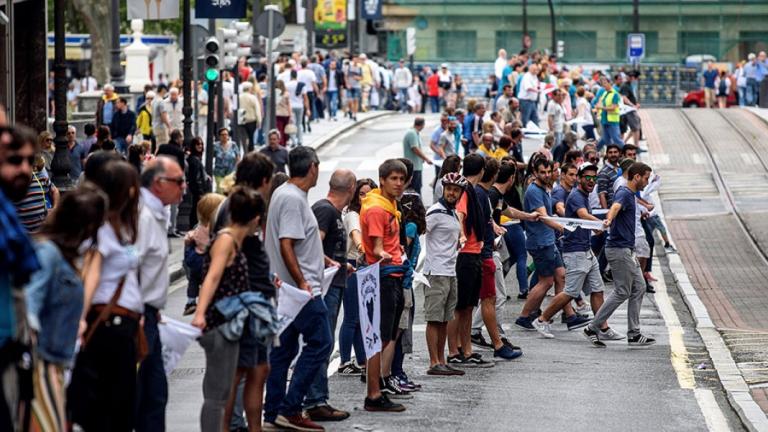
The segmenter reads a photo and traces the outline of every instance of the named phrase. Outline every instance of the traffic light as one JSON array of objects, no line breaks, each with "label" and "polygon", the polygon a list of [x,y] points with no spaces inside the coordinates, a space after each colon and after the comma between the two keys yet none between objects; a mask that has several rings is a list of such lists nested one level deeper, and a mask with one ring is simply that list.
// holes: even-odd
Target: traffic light
[{"label": "traffic light", "polygon": [[232,21],[232,27],[237,31],[236,42],[239,46],[236,50],[236,55],[238,58],[243,56],[248,57],[251,53],[251,47],[253,44],[253,29],[249,22]]},{"label": "traffic light", "polygon": [[237,64],[237,51],[239,47],[236,40],[237,34],[237,30],[232,28],[217,28],[217,36],[221,43],[223,69],[230,69]]},{"label": "traffic light", "polygon": [[219,74],[220,62],[219,53],[220,47],[218,39],[215,37],[209,37],[206,41],[204,46],[205,50],[204,60],[205,68],[205,78],[209,81],[217,81]]}]

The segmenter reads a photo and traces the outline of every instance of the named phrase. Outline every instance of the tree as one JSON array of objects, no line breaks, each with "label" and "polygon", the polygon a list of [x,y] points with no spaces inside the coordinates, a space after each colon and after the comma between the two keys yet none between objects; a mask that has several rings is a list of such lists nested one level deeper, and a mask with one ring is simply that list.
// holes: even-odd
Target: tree
[{"label": "tree", "polygon": [[109,2],[104,0],[72,0],[72,3],[81,18],[84,25],[91,37],[91,72],[98,82],[103,83],[108,82],[109,74],[109,49],[111,42],[111,35],[109,30],[110,14]]}]

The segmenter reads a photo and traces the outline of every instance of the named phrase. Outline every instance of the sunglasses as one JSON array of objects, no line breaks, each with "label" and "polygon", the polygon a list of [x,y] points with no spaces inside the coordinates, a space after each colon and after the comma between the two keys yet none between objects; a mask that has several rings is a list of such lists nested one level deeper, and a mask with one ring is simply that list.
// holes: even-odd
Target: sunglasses
[{"label": "sunglasses", "polygon": [[159,180],[171,182],[175,183],[179,186],[182,186],[185,182],[186,181],[185,177],[174,178],[166,177],[160,177]]},{"label": "sunglasses", "polygon": [[48,138],[44,141],[48,142],[52,142],[55,141],[51,138]]},{"label": "sunglasses", "polygon": [[597,163],[599,162],[599,158],[591,158],[588,160],[592,163]]},{"label": "sunglasses", "polygon": [[25,160],[30,166],[34,165],[36,161],[36,157],[34,155],[25,157],[20,155],[11,155],[6,158],[5,162],[11,165],[18,166],[22,165]]},{"label": "sunglasses", "polygon": [[585,179],[585,180],[595,182],[597,180],[597,176],[595,175],[586,175],[582,177]]}]

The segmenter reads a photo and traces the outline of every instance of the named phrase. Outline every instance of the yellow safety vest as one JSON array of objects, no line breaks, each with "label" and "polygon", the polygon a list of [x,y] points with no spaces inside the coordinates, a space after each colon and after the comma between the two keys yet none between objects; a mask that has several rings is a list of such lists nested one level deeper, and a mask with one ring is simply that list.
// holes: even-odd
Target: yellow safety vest
[{"label": "yellow safety vest", "polygon": [[[606,111],[606,118],[609,123],[620,123],[620,110],[618,102],[613,109],[607,110],[603,109]],[[606,100],[613,100],[614,96],[619,97],[615,89],[613,89],[609,92],[605,92],[602,96],[600,101],[602,106],[607,106]]]}]

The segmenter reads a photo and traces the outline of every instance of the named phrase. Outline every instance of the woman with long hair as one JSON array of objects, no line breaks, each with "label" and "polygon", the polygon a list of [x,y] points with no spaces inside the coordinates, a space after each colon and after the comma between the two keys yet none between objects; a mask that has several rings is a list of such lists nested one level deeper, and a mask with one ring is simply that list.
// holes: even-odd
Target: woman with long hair
[{"label": "woman with long hair", "polygon": [[193,211],[190,214],[189,226],[192,228],[197,224],[198,220],[196,211],[198,202],[202,196],[209,192],[211,188],[210,179],[205,171],[202,159],[204,148],[204,143],[201,137],[193,137],[189,144],[187,160],[187,182]]},{"label": "woman with long hair", "polygon": [[[509,260],[515,267],[519,290],[518,299],[526,299],[529,287],[527,275],[527,252],[525,246],[525,236],[523,222],[519,220],[510,219],[503,215],[500,220],[501,224],[506,230],[504,237],[505,242],[510,256]],[[501,163],[510,165],[515,168],[514,183],[508,188],[503,197],[504,201],[507,205],[520,211],[524,211],[521,192],[522,176],[518,175],[517,164],[514,157],[509,156],[502,158]],[[509,269],[506,265],[504,269]]]},{"label": "woman with long hair", "polygon": [[51,213],[36,237],[35,248],[41,269],[33,274],[25,289],[27,309],[30,325],[36,336],[36,359],[33,378],[34,399],[32,403],[31,430],[62,432],[66,430],[65,401],[65,370],[73,364],[83,301],[84,288],[80,275],[81,244],[88,240],[94,241],[99,228],[104,222],[108,204],[107,196],[93,184],[85,183],[62,198],[61,202]]},{"label": "woman with long hair", "polygon": [[200,420],[202,432],[216,432],[229,429],[236,393],[234,389],[244,376],[246,381],[243,398],[246,415],[251,430],[259,430],[262,422],[263,381],[257,379],[257,375],[266,365],[247,368],[239,367],[241,346],[247,330],[243,330],[242,339],[233,341],[225,337],[219,327],[227,323],[227,319],[221,314],[216,306],[221,301],[250,291],[247,259],[242,249],[245,238],[258,230],[266,210],[266,202],[258,192],[248,187],[236,186],[228,199],[229,223],[215,235],[204,265],[207,272],[199,294],[199,302],[191,324],[204,332],[199,341],[206,353],[206,371],[203,380],[203,403]]},{"label": "woman with long hair", "polygon": [[131,431],[134,425],[137,361],[142,353],[139,349],[143,334],[139,323],[144,307],[138,279],[138,256],[134,247],[138,231],[139,176],[134,167],[123,161],[107,161],[104,165],[90,172],[98,175],[85,177],[104,191],[109,199],[106,221],[98,230],[97,241],[86,255],[83,272],[84,301],[80,327],[85,330],[80,351],[77,357],[67,396],[71,420],[87,431]]},{"label": "woman with long hair", "polygon": [[291,115],[291,111],[289,95],[286,90],[285,83],[281,80],[277,80],[275,84],[275,91],[274,95],[276,103],[275,114],[277,128],[280,133],[280,142],[284,147],[287,143],[287,134],[285,133],[285,129],[289,122]]},{"label": "woman with long hair", "polygon": [[[339,334],[340,365],[338,373],[342,375],[362,375],[365,367],[366,358],[359,321],[357,286],[357,280],[353,273],[349,275],[342,300],[344,315]],[[362,233],[360,226],[360,214],[362,200],[368,192],[378,187],[373,179],[368,178],[357,180],[355,191],[350,203],[345,210],[343,216],[344,229],[348,236],[346,258],[352,266],[357,267],[357,262],[363,255]],[[355,362],[351,362],[351,353],[354,346],[355,353]]]}]

